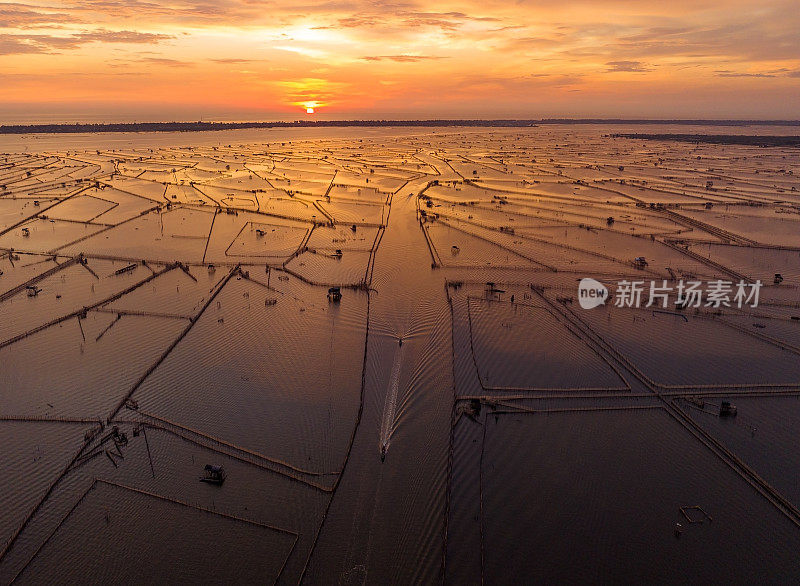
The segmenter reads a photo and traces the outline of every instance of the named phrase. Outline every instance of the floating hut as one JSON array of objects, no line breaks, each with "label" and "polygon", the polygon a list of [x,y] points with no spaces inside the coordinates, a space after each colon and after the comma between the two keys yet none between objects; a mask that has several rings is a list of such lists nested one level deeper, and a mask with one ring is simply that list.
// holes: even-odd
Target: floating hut
[{"label": "floating hut", "polygon": [[226,480],[226,473],[222,465],[218,465],[206,464],[204,468],[204,473],[200,480],[211,484],[220,485]]},{"label": "floating hut", "polygon": [[329,302],[334,303],[339,303],[342,297],[340,287],[330,287],[327,295]]}]

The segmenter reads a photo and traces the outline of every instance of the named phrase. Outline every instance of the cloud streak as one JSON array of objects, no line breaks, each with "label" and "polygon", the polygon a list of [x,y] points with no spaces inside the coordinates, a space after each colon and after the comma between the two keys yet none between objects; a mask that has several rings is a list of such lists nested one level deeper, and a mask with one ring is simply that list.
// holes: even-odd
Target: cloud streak
[{"label": "cloud streak", "polygon": [[43,53],[73,49],[88,43],[150,44],[155,44],[173,38],[172,35],[148,33],[127,30],[115,31],[101,29],[93,31],[80,33],[64,36],[45,34],[0,34],[0,53],[5,55],[35,53]]},{"label": "cloud streak", "polygon": [[640,61],[621,60],[623,61],[611,61],[606,63],[607,68],[605,72],[629,72],[642,73],[652,71],[652,69]]},{"label": "cloud streak", "polygon": [[369,61],[391,61],[399,63],[415,63],[423,61],[444,59],[446,57],[425,55],[386,55],[382,56],[366,56],[361,58],[362,60]]}]

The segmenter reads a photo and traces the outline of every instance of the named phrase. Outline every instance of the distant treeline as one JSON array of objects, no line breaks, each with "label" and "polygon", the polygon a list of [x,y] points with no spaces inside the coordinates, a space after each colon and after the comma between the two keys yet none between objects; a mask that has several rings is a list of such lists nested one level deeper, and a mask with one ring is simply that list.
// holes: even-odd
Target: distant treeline
[{"label": "distant treeline", "polygon": [[524,120],[514,119],[492,120],[300,120],[289,122],[276,121],[272,122],[173,122],[51,124],[9,125],[0,126],[0,134],[59,133],[155,132],[193,132],[241,129],[276,128],[379,127],[497,127],[501,128],[528,127],[547,124],[632,124],[738,126],[763,125],[778,126],[800,126],[800,121],[758,120],[637,120],[615,119],[552,119]]},{"label": "distant treeline", "polygon": [[800,147],[800,136],[786,136],[728,135],[673,134],[672,134],[610,134],[611,137],[648,140],[677,141],[681,142],[738,145],[743,145],[765,147]]}]

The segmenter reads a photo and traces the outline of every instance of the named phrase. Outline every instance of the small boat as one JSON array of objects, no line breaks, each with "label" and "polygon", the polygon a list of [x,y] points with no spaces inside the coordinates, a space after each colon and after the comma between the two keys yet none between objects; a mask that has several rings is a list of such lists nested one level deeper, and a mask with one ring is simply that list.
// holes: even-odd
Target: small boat
[{"label": "small boat", "polygon": [[386,453],[386,446],[384,443],[381,448],[381,462],[383,462],[385,461]]},{"label": "small boat", "polygon": [[737,414],[737,407],[729,402],[727,401],[722,401],[720,409],[720,414],[719,412],[720,417],[735,417]]},{"label": "small boat", "polygon": [[204,468],[204,474],[200,479],[201,481],[216,485],[220,485],[226,480],[226,474],[224,468],[220,465],[206,464]]},{"label": "small boat", "polygon": [[340,287],[330,287],[327,295],[329,302],[334,303],[339,303],[342,297]]},{"label": "small boat", "polygon": [[642,269],[649,265],[647,261],[646,261],[645,257],[641,256],[635,257],[634,264],[637,268],[638,268]]}]

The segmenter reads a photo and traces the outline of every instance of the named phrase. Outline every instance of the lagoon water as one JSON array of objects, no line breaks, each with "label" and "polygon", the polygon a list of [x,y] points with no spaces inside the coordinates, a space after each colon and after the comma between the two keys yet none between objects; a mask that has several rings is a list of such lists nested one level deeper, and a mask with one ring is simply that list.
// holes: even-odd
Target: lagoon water
[{"label": "lagoon water", "polygon": [[[624,125],[550,126],[511,129],[360,128],[0,137],[0,434],[8,473],[0,482],[0,583],[137,582],[414,583],[793,581],[800,575],[799,455],[793,424],[800,411],[800,150],[615,138]],[[654,282],[675,292],[680,281],[762,283],[758,306],[730,303],[685,308],[656,306],[579,308],[577,283],[595,277],[616,296],[621,281]],[[725,134],[792,134],[792,128],[736,127]],[[224,466],[223,485],[200,482],[206,463]],[[738,405],[736,417],[720,416],[722,400]],[[669,127],[636,128],[635,132],[673,132]]]}]

